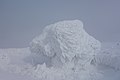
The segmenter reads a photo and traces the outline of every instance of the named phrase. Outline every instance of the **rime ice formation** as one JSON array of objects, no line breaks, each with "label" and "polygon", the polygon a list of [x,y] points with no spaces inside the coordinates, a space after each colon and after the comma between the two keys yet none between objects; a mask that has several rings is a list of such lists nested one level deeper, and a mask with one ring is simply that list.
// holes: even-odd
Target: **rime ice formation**
[{"label": "rime ice formation", "polygon": [[45,62],[47,66],[47,64],[48,60],[50,64],[48,65],[55,66],[61,66],[65,64],[70,62],[71,63],[78,64],[82,65],[82,66],[90,63],[96,53],[100,50],[101,46],[101,43],[97,40],[91,36],[85,31],[83,27],[83,23],[79,20],[73,20],[69,21],[64,21],[58,22],[54,24],[49,25],[43,30],[42,34],[34,39],[33,40],[30,45],[30,49],[32,54],[37,56],[41,62],[41,57],[44,64]]},{"label": "rime ice formation", "polygon": [[[113,43],[107,44],[102,44],[102,48],[100,51],[101,45],[101,43],[97,40],[91,36],[84,30],[82,22],[78,20],[74,20],[70,21],[63,21],[52,24],[48,26],[44,29],[42,34],[34,39],[31,43],[30,48],[23,48],[19,49],[15,48],[7,49],[0,49],[0,76],[0,80],[2,79],[1,76],[5,79],[3,80],[9,80],[9,79],[14,80],[10,78],[17,75],[16,74],[20,75],[24,77],[24,79],[31,80],[120,80],[120,47],[119,43],[113,46]],[[15,75],[7,76],[11,74],[11,73]],[[4,77],[1,74],[2,74],[6,75]],[[19,78],[17,79],[21,79],[23,78]],[[6,76],[9,78],[7,79]],[[5,74],[3,72],[5,71]]]}]

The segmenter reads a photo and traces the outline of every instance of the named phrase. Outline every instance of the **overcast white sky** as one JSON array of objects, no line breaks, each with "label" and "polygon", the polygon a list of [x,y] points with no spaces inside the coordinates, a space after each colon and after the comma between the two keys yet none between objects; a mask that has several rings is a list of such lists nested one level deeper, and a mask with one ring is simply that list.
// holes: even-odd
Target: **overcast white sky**
[{"label": "overcast white sky", "polygon": [[45,26],[52,23],[57,22],[55,21],[68,20],[79,19],[83,21],[84,25],[84,27],[87,31],[87,32],[93,36],[97,39],[103,42],[116,41],[120,41],[120,0],[0,0],[0,48],[24,47],[28,46],[30,41],[36,36],[39,35],[44,27]]}]

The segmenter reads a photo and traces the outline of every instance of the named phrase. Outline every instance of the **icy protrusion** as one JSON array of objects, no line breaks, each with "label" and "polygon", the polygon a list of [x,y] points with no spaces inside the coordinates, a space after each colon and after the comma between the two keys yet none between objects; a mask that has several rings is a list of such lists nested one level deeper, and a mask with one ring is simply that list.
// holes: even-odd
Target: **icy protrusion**
[{"label": "icy protrusion", "polygon": [[[75,64],[79,64],[84,65],[88,62],[89,64],[95,54],[99,51],[101,47],[101,43],[97,40],[88,34],[83,28],[83,23],[79,20],[72,20],[70,21],[64,21],[58,22],[54,24],[49,25],[44,29],[42,34],[34,39],[33,40],[30,45],[30,49],[32,54],[35,56],[37,55],[37,57],[45,57],[50,61],[52,66],[61,66],[66,63],[69,62],[74,62]],[[44,62],[43,60],[43,63],[45,63],[48,61]],[[41,58],[38,60],[41,61]]]}]

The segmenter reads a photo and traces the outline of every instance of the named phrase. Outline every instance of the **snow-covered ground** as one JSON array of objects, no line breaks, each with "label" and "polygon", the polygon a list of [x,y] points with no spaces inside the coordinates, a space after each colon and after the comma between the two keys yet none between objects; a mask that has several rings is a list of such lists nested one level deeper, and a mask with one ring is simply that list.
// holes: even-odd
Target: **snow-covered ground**
[{"label": "snow-covered ground", "polygon": [[[29,58],[30,52],[28,48],[16,49],[17,48],[12,49],[13,48],[9,49],[0,49],[0,80],[36,80],[35,78],[31,77],[31,74],[27,73],[25,73],[25,71],[19,72],[15,72],[18,70],[15,67],[21,66],[20,69],[23,65],[24,67],[28,64],[29,65],[26,59],[24,58]],[[103,75],[101,80],[120,80],[120,69],[119,71],[120,67],[120,45],[117,44],[119,43],[113,42],[111,43],[102,43],[102,51],[98,54],[96,58],[97,60],[94,62],[93,63],[94,67],[95,65],[96,67],[102,75]],[[26,72],[27,72],[28,69],[26,69]],[[12,65],[12,66],[9,65],[13,64]],[[30,67],[31,69],[33,68],[31,67]]]},{"label": "snow-covered ground", "polygon": [[44,30],[42,34],[34,39],[33,40],[28,48],[18,48],[20,49],[14,48],[4,49],[0,49],[0,80],[120,80],[120,42],[112,42],[102,43],[102,44],[97,40],[86,32],[83,27],[83,23],[81,21],[77,20],[72,20],[74,21],[66,21],[58,22],[54,24],[47,26]]},{"label": "snow-covered ground", "polygon": [[120,80],[120,42],[105,42],[107,43],[102,43],[102,49],[98,55],[96,55],[95,60],[96,58],[95,63],[97,64],[95,64],[99,71],[102,71],[102,73],[104,76],[103,75],[103,80]]}]

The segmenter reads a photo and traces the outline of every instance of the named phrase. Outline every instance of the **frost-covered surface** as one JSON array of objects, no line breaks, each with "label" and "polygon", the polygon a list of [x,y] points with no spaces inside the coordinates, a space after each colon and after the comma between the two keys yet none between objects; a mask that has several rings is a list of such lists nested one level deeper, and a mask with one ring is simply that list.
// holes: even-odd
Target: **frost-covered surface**
[{"label": "frost-covered surface", "polygon": [[11,48],[7,49],[0,49],[0,80],[32,80],[34,79],[26,74],[28,74],[28,70],[30,67],[30,65],[26,63],[25,64],[24,58],[28,56],[29,56],[30,52],[28,48],[19,48],[21,49],[14,48]]},{"label": "frost-covered surface", "polygon": [[[28,57],[29,55],[28,51],[29,52],[30,52],[28,48],[23,48],[25,49],[0,49],[0,58],[1,56],[0,61],[1,61],[0,63],[0,80],[41,80],[41,78],[44,79],[46,75],[51,79],[58,77],[60,77],[56,79],[59,80],[62,78],[65,78],[65,75],[67,79],[65,80],[72,78],[76,78],[73,80],[77,79],[75,80],[85,80],[85,78],[89,78],[87,79],[90,80],[90,78],[95,78],[92,80],[120,80],[120,71],[110,67],[103,64],[100,64],[96,66],[96,65],[91,66],[87,66],[88,70],[82,69],[82,67],[80,72],[74,72],[74,68],[71,67],[74,65],[70,64],[67,64],[70,66],[66,66],[61,69],[51,68],[47,68],[45,64],[41,65],[36,65],[38,66],[34,67],[25,62],[24,61],[23,59]],[[109,46],[108,44],[104,43],[102,47],[102,50],[106,50],[107,49],[108,51],[108,48],[104,47],[105,46],[109,47],[109,48],[114,45],[114,43]],[[104,61],[108,59],[109,57],[109,56],[105,58]],[[6,57],[4,57],[3,58],[3,53],[4,55],[5,56],[6,54]],[[21,56],[22,57],[17,57],[17,55]],[[4,68],[5,69],[1,68],[1,67],[2,65]],[[120,48],[118,46],[114,48],[116,48]],[[119,61],[116,61],[116,63],[119,63]],[[14,58],[14,65],[13,62],[13,58]],[[13,63],[11,65],[10,62],[12,62]],[[113,54],[114,52],[115,49],[113,50]],[[103,57],[102,55],[101,59]],[[102,78],[102,79],[99,78],[103,77]],[[14,57],[10,57],[13,56],[14,56]],[[100,58],[99,55],[98,57]],[[52,77],[55,76],[57,77]],[[18,61],[19,59],[19,63]],[[44,74],[44,78],[43,76]],[[100,53],[99,54],[100,56]],[[16,61],[18,62],[15,62]],[[24,64],[25,63],[27,64]],[[114,67],[114,64],[113,65]],[[95,75],[97,76],[94,76]]]},{"label": "frost-covered surface", "polygon": [[[41,65],[38,65],[35,67],[31,65],[26,62],[24,62],[25,58],[29,58],[30,52],[28,48],[23,48],[25,49],[0,49],[0,80],[42,80],[39,78],[43,78],[44,79],[46,75],[51,79],[58,77],[60,78],[56,80],[60,80],[60,79],[65,77],[65,75],[67,79],[70,80],[70,76],[71,78],[75,78],[77,80],[85,80],[85,78],[89,78],[87,79],[90,80],[90,78],[94,78],[93,80],[120,80],[120,70],[118,69],[113,68],[104,64],[103,64],[106,60],[111,59],[111,62],[112,60],[113,59],[108,56],[108,58],[106,53],[106,56],[100,64],[96,60],[97,64],[98,65],[87,66],[88,70],[86,70],[82,68],[80,72],[74,72],[73,64],[66,64],[70,66],[65,66],[61,69],[51,68],[46,67],[46,65],[45,64]],[[118,50],[120,46],[116,46],[116,43],[103,43],[102,46],[102,50],[108,50],[106,51],[112,50],[109,48],[115,48],[112,51],[114,57],[114,52],[118,51]],[[96,56],[100,59],[101,59],[105,56],[104,55],[102,56],[103,53],[98,53],[100,54]],[[110,65],[114,66],[114,64],[120,62],[119,60],[115,60],[117,61],[114,63],[114,62]],[[18,61],[16,62],[12,63],[14,62],[12,61]],[[22,57],[18,57],[18,55],[20,56]],[[52,77],[55,76],[57,77]],[[112,56],[112,54],[110,55]],[[1,67],[2,65],[3,67]],[[4,67],[4,69],[2,68]],[[43,72],[44,74],[42,74]],[[42,76],[44,75],[44,77]],[[24,64],[25,63],[27,64]],[[102,79],[101,78],[102,76]]]},{"label": "frost-covered surface", "polygon": [[[37,72],[35,69],[35,76],[41,79],[46,80],[57,80],[55,79],[62,80],[76,80],[80,79],[87,80],[95,80],[99,76],[95,74],[99,74],[95,68],[95,66],[93,70],[91,63],[90,65],[92,59],[93,59],[95,54],[99,52],[101,47],[101,43],[97,40],[91,36],[84,30],[82,21],[77,20],[74,20],[70,21],[64,21],[58,22],[54,24],[49,25],[44,29],[42,34],[34,39],[33,40],[30,45],[31,54],[33,62],[33,63],[37,63],[37,66],[35,66],[37,70]],[[80,74],[83,73],[84,73],[84,75]],[[42,64],[45,63],[44,65]],[[43,65],[44,67],[41,66]],[[43,76],[40,76],[41,75]]]},{"label": "frost-covered surface", "polygon": [[41,59],[41,55],[43,57],[47,57],[51,64],[48,65],[55,66],[60,66],[68,62],[72,62],[72,60],[75,64],[79,63],[78,64],[84,65],[88,63],[90,63],[91,59],[93,59],[93,56],[100,50],[101,46],[100,42],[91,36],[85,31],[83,27],[83,23],[79,20],[73,20],[69,21],[64,21],[58,22],[54,24],[49,25],[46,27],[41,35],[37,37],[31,42],[30,49],[33,55],[36,55],[40,57]]},{"label": "frost-covered surface", "polygon": [[116,43],[104,43],[102,49],[99,53],[99,54],[96,55],[94,60],[97,65],[104,65],[108,67],[112,68],[116,70],[120,70],[120,43],[118,42]]},{"label": "frost-covered surface", "polygon": [[7,71],[1,70],[0,71],[0,80],[35,80],[31,77],[26,75],[22,75],[14,73],[11,73]]},{"label": "frost-covered surface", "polygon": [[77,20],[72,20],[74,21],[64,21],[53,24],[50,25],[46,27],[41,35],[37,37],[31,42],[30,49],[28,48],[24,48],[18,49],[14,48],[8,49],[0,49],[0,80],[120,80],[120,43],[103,43],[102,45],[102,49],[103,50],[99,51],[101,46],[100,42],[91,36],[83,29],[83,25],[81,21]]},{"label": "frost-covered surface", "polygon": [[24,59],[28,57],[30,54],[30,52],[28,48],[22,48],[20,49],[12,48],[10,49],[0,49],[0,69],[5,70],[5,71],[9,70],[9,72],[12,72],[19,73],[20,70],[24,70],[27,66],[29,68],[30,67],[28,63],[26,63]]},{"label": "frost-covered surface", "polygon": [[[84,68],[82,67],[78,68],[80,69],[79,71],[75,71],[74,66],[74,64],[70,64],[70,63],[63,66],[65,67],[60,68],[56,68],[52,67],[50,68],[46,67],[46,64],[41,64],[43,65],[38,64],[37,66],[34,66],[30,64],[25,61],[26,58],[29,58],[30,52],[29,54],[29,49],[27,48],[24,49],[1,49],[0,52],[0,56],[3,58],[0,58],[0,62],[1,60],[3,64],[0,63],[0,69],[2,69],[3,71],[0,70],[0,76],[2,76],[0,79],[5,80],[12,80],[10,79],[16,80],[14,79],[19,80],[19,79],[22,80],[30,80],[28,79],[35,80],[57,80],[55,79],[60,80],[80,80],[78,79],[85,80],[97,80],[95,79],[99,80],[102,75],[97,70],[94,66],[90,65],[87,66],[87,64]],[[6,56],[5,58],[1,56],[3,56],[4,53]],[[9,77],[9,78],[3,76],[4,75],[5,75]],[[14,57],[14,61],[13,59]],[[19,56],[21,57],[18,57]],[[18,76],[19,75],[21,76]]]}]

